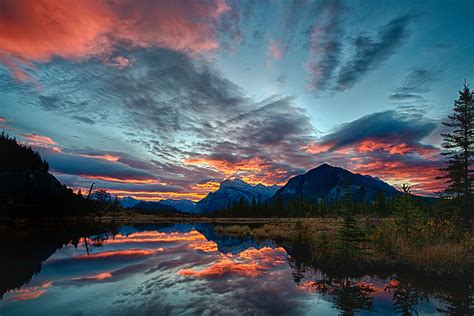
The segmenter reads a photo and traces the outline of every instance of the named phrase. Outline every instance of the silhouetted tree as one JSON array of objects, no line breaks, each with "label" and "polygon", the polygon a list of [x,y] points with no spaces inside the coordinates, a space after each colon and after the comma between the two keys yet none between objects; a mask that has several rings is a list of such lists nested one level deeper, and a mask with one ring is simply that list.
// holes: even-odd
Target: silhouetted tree
[{"label": "silhouetted tree", "polygon": [[416,310],[416,306],[423,300],[427,300],[426,296],[422,295],[418,290],[409,283],[402,283],[398,280],[393,279],[384,287],[384,291],[388,291],[389,293],[393,293],[392,299],[393,303],[393,309],[396,314],[400,314],[404,316],[418,315],[418,311]]},{"label": "silhouetted tree", "polygon": [[395,220],[398,227],[403,231],[405,239],[408,239],[410,234],[416,227],[421,216],[421,212],[419,208],[414,204],[413,198],[410,192],[410,186],[403,184],[401,189],[402,193],[395,201],[394,208],[395,209],[394,213],[396,220]]},{"label": "silhouetted tree", "polygon": [[111,196],[107,191],[106,189],[98,189],[92,194],[92,198],[102,203],[108,203],[110,200],[111,202]]},{"label": "silhouetted tree", "polygon": [[335,307],[340,311],[339,315],[348,316],[354,316],[356,311],[366,310],[371,311],[373,308],[373,301],[374,299],[371,295],[375,290],[369,285],[363,282],[355,282],[347,277],[343,277],[345,278],[331,280],[330,285],[331,291],[330,291],[334,298],[333,302]]},{"label": "silhouetted tree", "polygon": [[462,90],[459,91],[459,97],[454,103],[453,114],[448,116],[448,121],[442,124],[451,129],[448,133],[441,134],[444,141],[442,145],[444,149],[442,153],[446,158],[446,167],[440,170],[444,172],[444,176],[440,177],[446,179],[447,186],[445,193],[461,202],[461,214],[468,225],[473,207],[469,204],[472,198],[472,186],[474,179],[473,159],[474,155],[474,95],[470,90],[468,84],[465,82]]},{"label": "silhouetted tree", "polygon": [[360,245],[364,242],[366,242],[365,234],[358,226],[357,220],[353,214],[350,201],[352,201],[349,184],[348,186],[347,182],[344,186],[344,192],[345,190],[341,212],[342,218],[342,223],[336,234],[336,245],[337,255],[343,258],[347,262],[355,259],[365,254],[364,248]]},{"label": "silhouetted tree", "polygon": [[35,151],[29,146],[18,144],[15,138],[10,137],[3,130],[0,136],[0,172],[19,171],[23,171],[27,170],[34,171],[40,171],[49,172],[49,165],[46,161],[42,159],[38,152]]}]

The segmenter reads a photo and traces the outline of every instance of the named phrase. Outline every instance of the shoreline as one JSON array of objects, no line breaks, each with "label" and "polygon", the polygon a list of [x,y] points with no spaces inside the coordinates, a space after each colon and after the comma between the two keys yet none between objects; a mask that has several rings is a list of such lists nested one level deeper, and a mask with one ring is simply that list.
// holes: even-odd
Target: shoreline
[{"label": "shoreline", "polygon": [[304,222],[333,223],[335,224],[339,222],[339,217],[328,218],[316,217],[312,218],[298,217],[271,217],[263,218],[243,217],[237,218],[217,217],[185,216],[181,217],[171,216],[145,215],[138,215],[100,216],[85,216],[63,217],[35,218],[22,218],[0,217],[0,224],[28,224],[33,223],[37,224],[70,223],[101,223],[108,224],[112,223],[121,224],[165,223],[205,223],[228,224],[274,224]]}]

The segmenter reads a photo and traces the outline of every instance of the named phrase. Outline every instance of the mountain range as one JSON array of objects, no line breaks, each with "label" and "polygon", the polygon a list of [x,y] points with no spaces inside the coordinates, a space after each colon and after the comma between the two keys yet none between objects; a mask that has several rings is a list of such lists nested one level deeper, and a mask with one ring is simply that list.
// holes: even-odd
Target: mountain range
[{"label": "mountain range", "polygon": [[186,213],[194,213],[194,211],[196,203],[190,200],[183,199],[183,200],[166,199],[164,200],[158,201],[162,204],[172,206],[178,210],[179,211]]},{"label": "mountain range", "polygon": [[196,213],[204,213],[211,212],[223,209],[231,203],[237,202],[244,198],[247,202],[251,202],[254,198],[257,202],[259,201],[263,202],[273,196],[280,187],[276,185],[270,186],[266,186],[261,184],[251,185],[238,178],[231,180],[227,179],[222,182],[221,183],[217,191],[209,193],[205,198],[196,203],[195,210]]},{"label": "mountain range", "polygon": [[250,203],[254,198],[256,202],[280,199],[284,202],[300,197],[313,202],[325,201],[334,202],[346,198],[350,193],[350,199],[356,202],[365,201],[370,203],[374,202],[378,195],[383,194],[385,198],[392,198],[400,193],[397,189],[378,178],[367,175],[356,174],[339,167],[334,167],[327,164],[323,164],[303,174],[292,177],[282,188],[276,185],[266,186],[261,184],[251,185],[239,178],[224,180],[216,191],[211,193],[196,203],[189,200],[162,200],[158,202],[146,202],[137,200],[132,197],[125,197],[119,201],[124,208],[131,207],[136,209],[172,212],[203,214],[213,212],[224,209],[231,204],[243,199]]},{"label": "mountain range", "polygon": [[164,206],[170,206],[178,212],[189,213],[193,213],[194,208],[196,203],[190,200],[181,200],[167,199],[161,200],[157,202],[150,202],[138,200],[131,196],[127,196],[119,200],[120,205],[124,208],[145,208],[149,209],[154,207],[155,205],[157,209],[173,210]]},{"label": "mountain range", "polygon": [[141,201],[132,207],[132,209],[139,213],[148,213],[152,214],[159,213],[178,213],[181,212],[174,207],[169,205],[166,205],[160,202],[152,201]]}]

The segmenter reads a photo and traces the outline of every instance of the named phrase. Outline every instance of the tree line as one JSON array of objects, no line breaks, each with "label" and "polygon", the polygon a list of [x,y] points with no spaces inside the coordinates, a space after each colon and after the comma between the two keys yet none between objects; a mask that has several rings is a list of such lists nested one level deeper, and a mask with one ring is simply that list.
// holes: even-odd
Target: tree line
[{"label": "tree line", "polygon": [[42,159],[39,153],[35,151],[29,146],[18,144],[15,138],[11,137],[2,130],[0,137],[0,147],[2,150],[0,157],[0,172],[18,171],[22,171],[26,169],[33,171],[38,171],[36,170],[47,172],[49,171],[49,166],[48,162]]},{"label": "tree line", "polygon": [[[350,199],[343,199],[339,201],[324,201],[326,200],[313,201],[301,196],[285,201],[279,196],[268,200],[262,201],[258,198],[254,198],[250,201],[244,198],[228,203],[225,208],[214,213],[213,216],[218,217],[322,217],[338,216],[342,215],[342,210],[346,210],[355,215],[367,215],[384,217],[393,215],[397,204],[397,199],[385,197],[382,191],[375,196],[375,201],[354,201]],[[411,196],[410,198],[415,206],[424,212],[429,212],[434,202],[432,199],[427,199]]]}]

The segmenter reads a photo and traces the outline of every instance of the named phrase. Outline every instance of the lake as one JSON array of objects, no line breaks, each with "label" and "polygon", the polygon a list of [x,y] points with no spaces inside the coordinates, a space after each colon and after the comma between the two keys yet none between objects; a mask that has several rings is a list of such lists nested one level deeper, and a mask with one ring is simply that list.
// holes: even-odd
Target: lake
[{"label": "lake", "polygon": [[308,250],[288,241],[261,239],[248,235],[228,235],[216,232],[213,224],[182,224],[137,225],[105,228],[87,227],[71,228],[59,225],[54,229],[38,228],[1,230],[0,250],[2,254],[0,289],[0,315],[7,315],[168,315],[280,315],[408,315],[467,314],[473,298],[469,282],[438,281],[409,271],[403,274],[386,271],[367,271],[363,273],[352,273],[351,268],[338,272],[338,267],[324,268],[307,263]]}]

